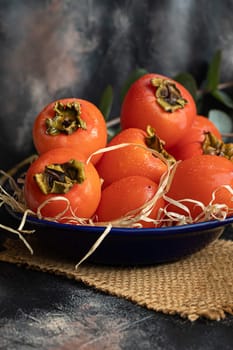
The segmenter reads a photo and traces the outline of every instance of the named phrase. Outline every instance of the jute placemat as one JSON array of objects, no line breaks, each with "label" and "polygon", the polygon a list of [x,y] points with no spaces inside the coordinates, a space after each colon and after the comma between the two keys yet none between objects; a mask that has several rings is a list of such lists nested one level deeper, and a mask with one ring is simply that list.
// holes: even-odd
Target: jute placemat
[{"label": "jute placemat", "polygon": [[52,257],[50,255],[35,249],[32,256],[28,250],[20,240],[7,240],[5,244],[5,250],[0,253],[0,261],[12,263],[29,268],[64,276],[84,283],[99,290],[116,296],[125,298],[140,305],[156,311],[168,314],[178,314],[182,317],[186,317],[191,321],[204,317],[213,320],[219,320],[225,318],[227,314],[233,314],[233,242],[221,239],[219,239],[201,251],[187,258],[173,263],[144,267],[111,267],[91,265],[84,262],[76,271],[74,262]]}]

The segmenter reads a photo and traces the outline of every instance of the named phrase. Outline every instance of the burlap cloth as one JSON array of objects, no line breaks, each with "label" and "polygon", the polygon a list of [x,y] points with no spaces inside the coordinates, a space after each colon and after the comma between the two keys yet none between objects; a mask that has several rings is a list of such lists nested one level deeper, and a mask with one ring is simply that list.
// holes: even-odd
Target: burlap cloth
[{"label": "burlap cloth", "polygon": [[116,296],[125,298],[149,309],[168,314],[178,314],[182,317],[186,317],[191,321],[197,320],[200,316],[213,320],[219,320],[225,318],[227,314],[233,314],[233,242],[222,239],[217,240],[201,251],[196,253],[189,257],[173,263],[144,267],[111,267],[91,265],[85,262],[76,271],[74,267],[75,263],[64,259],[51,257],[50,254],[34,249],[34,253],[32,256],[21,240],[12,240],[10,239],[5,242],[5,249],[0,254],[0,261],[12,263],[29,268],[67,277],[84,283],[99,290]]}]

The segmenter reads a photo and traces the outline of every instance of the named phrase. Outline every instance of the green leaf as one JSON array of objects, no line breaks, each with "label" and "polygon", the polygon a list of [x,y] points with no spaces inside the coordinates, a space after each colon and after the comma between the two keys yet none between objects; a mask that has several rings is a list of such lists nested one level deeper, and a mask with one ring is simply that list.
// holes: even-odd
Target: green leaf
[{"label": "green leaf", "polygon": [[203,110],[204,102],[203,95],[199,94],[197,94],[196,101],[197,114],[203,114]]},{"label": "green leaf", "polygon": [[208,116],[209,120],[211,120],[215,125],[217,127],[221,134],[230,133],[233,129],[233,124],[232,120],[230,116],[224,112],[220,110],[213,109],[209,111]]},{"label": "green leaf", "polygon": [[183,85],[190,93],[193,97],[195,101],[196,100],[197,94],[197,85],[196,81],[193,76],[189,73],[185,72],[182,72],[175,76],[173,79]]},{"label": "green leaf", "polygon": [[132,72],[123,85],[123,86],[120,93],[120,99],[122,103],[123,101],[125,96],[131,85],[142,76],[148,73],[149,72],[145,69],[143,68],[139,68]]},{"label": "green leaf", "polygon": [[215,90],[211,92],[211,95],[216,99],[221,102],[221,103],[227,107],[232,108],[233,108],[233,101],[231,97],[226,93],[222,91],[218,90]]},{"label": "green leaf", "polygon": [[216,90],[219,83],[220,75],[221,56],[221,50],[218,50],[215,54],[212,60],[209,65],[207,73],[207,76],[206,87],[208,91],[212,91]]},{"label": "green leaf", "polygon": [[108,120],[109,117],[111,112],[113,101],[113,89],[111,85],[108,85],[103,92],[100,99],[99,106],[98,106],[105,118],[105,120]]}]

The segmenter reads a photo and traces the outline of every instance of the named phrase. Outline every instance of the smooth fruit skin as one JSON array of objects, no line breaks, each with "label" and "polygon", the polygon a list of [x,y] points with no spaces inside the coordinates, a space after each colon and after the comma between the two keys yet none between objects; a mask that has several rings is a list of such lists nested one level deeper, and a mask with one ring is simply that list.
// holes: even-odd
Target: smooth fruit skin
[{"label": "smooth fruit skin", "polygon": [[[149,201],[155,194],[157,192],[158,186],[156,183],[145,177],[141,176],[129,176],[114,182],[105,188],[102,192],[101,198],[96,214],[97,220],[100,222],[108,222],[113,220],[118,219],[124,216],[128,213],[133,210],[141,207],[145,203]],[[156,203],[149,217],[154,219],[157,217],[159,209],[164,206],[164,201],[161,197]],[[155,227],[154,223],[149,223],[140,221],[143,227]]]},{"label": "smooth fruit skin", "polygon": [[[212,198],[212,194],[220,185],[230,185],[233,190],[233,163],[227,159],[223,157],[212,155],[199,155],[180,162],[178,164],[169,190],[167,196],[175,200],[186,199],[191,199],[199,201],[206,205],[208,205]],[[216,194],[216,199],[214,203],[225,204],[231,209],[229,215],[233,213],[233,197],[231,193],[222,187]],[[192,218],[196,218],[197,215],[201,213],[200,208],[191,203],[186,202],[185,204],[190,210]],[[173,205],[169,206],[169,210],[184,214],[182,210]]]},{"label": "smooth fruit skin", "polygon": [[204,140],[206,132],[210,132],[214,135],[220,140],[223,140],[220,132],[217,128],[213,122],[206,117],[199,115],[197,115],[194,119],[192,126],[182,138],[174,147],[169,149],[169,153],[173,155],[176,160],[182,160],[193,157],[193,156],[203,154],[202,144]]},{"label": "smooth fruit skin", "polygon": [[[196,105],[191,95],[181,84],[161,75],[151,73],[143,76],[131,85],[124,99],[121,110],[120,116],[122,129],[124,129],[132,127],[144,129],[144,131],[149,124],[153,127],[158,135],[165,143],[165,147],[169,148],[175,145],[182,137],[190,127],[197,113],[196,109]],[[156,88],[152,86],[150,82],[152,78],[157,78],[168,79],[176,84],[177,88],[180,90],[181,94],[188,102],[184,107],[173,112],[167,112],[160,106],[156,100],[155,94]]]},{"label": "smooth fruit skin", "polygon": [[[47,118],[53,118],[55,114],[53,109],[55,104],[57,101],[50,103],[42,110],[36,118],[33,127],[33,141],[36,149],[39,154],[43,153],[51,149],[59,147],[71,147],[88,157],[97,150],[106,146],[107,140],[107,127],[103,116],[99,109],[92,103],[86,100],[74,98],[68,98],[59,100],[64,104],[77,101],[81,104],[81,118],[85,121],[87,129],[85,130],[80,128],[70,135],[62,134],[50,136],[46,132],[46,124],[45,122]],[[92,158],[92,163],[95,164],[100,159],[101,155],[97,155]]]},{"label": "smooth fruit skin", "polygon": [[[146,132],[141,129],[135,128],[130,128],[121,131],[108,143],[108,147],[119,145],[125,143],[133,143],[138,145],[130,145],[107,152],[104,153],[100,160],[96,165],[96,168],[100,176],[104,181],[104,187],[121,178],[133,175],[145,176],[158,183],[162,174],[167,170],[167,165],[161,160],[153,155],[147,148],[145,138],[147,136]],[[144,148],[137,146],[141,144]]]},{"label": "smooth fruit skin", "polygon": [[[86,176],[86,178],[82,184],[75,184],[71,190],[65,194],[60,195],[69,200],[72,208],[78,217],[83,218],[90,218],[95,212],[100,200],[101,192],[101,184],[99,176],[93,164],[91,162],[85,165],[85,158],[81,153],[69,148],[57,148],[44,153],[37,158],[30,166],[27,171],[25,182],[24,192],[25,198],[28,208],[35,212],[42,203],[48,199],[58,196],[57,194],[50,194],[46,195],[42,193],[34,179],[34,174],[43,172],[46,165],[53,164],[61,164],[67,162],[72,159],[78,160],[84,163],[84,169]],[[53,218],[64,210],[66,204],[62,201],[52,201],[43,208],[41,212],[43,216]],[[71,215],[71,212],[68,210],[65,215]]]}]

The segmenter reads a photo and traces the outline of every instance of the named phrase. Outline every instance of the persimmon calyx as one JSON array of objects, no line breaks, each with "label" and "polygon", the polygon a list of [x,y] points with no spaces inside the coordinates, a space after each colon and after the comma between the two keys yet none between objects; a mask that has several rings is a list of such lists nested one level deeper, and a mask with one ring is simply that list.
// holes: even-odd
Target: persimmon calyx
[{"label": "persimmon calyx", "polygon": [[170,154],[168,153],[164,147],[165,143],[164,141],[159,138],[156,134],[155,129],[149,125],[148,125],[146,129],[147,136],[145,137],[146,144],[149,148],[153,149],[159,153],[167,160],[172,164],[176,162],[175,158]]},{"label": "persimmon calyx", "polygon": [[76,101],[65,104],[59,101],[57,101],[54,106],[55,116],[52,118],[46,118],[46,128],[47,126],[46,133],[52,136],[57,135],[62,133],[69,135],[76,131],[79,128],[86,130],[86,125],[85,121],[81,117],[81,108],[80,104]]},{"label": "persimmon calyx", "polygon": [[45,195],[53,193],[54,194],[64,194],[68,192],[72,188],[74,184],[81,184],[85,179],[84,163],[73,159],[68,162],[61,164],[51,164],[46,166],[44,172],[35,174],[34,178],[37,184],[40,189]]},{"label": "persimmon calyx", "polygon": [[180,91],[177,87],[175,83],[167,79],[156,78],[152,78],[151,81],[152,86],[156,87],[156,91],[155,94],[156,100],[161,107],[167,112],[173,112],[184,107],[188,102],[187,100],[183,98]]},{"label": "persimmon calyx", "polygon": [[233,143],[225,143],[221,140],[217,138],[214,134],[210,132],[206,132],[204,140],[202,144],[203,153],[205,154],[222,156],[230,160],[233,160]]}]

